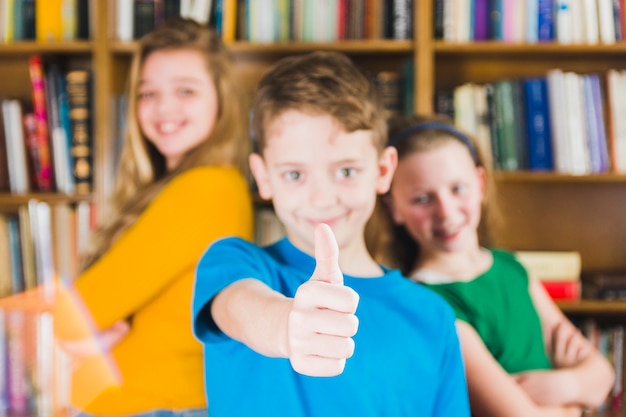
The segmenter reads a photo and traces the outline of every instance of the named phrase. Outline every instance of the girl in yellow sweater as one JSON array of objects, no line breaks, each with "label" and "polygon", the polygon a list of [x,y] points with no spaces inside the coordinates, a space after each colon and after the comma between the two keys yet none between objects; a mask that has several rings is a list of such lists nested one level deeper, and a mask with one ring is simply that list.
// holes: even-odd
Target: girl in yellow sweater
[{"label": "girl in yellow sweater", "polygon": [[[189,20],[174,19],[142,38],[131,68],[127,136],[122,153],[111,209],[95,235],[92,247],[83,258],[82,272],[72,288],[97,331],[110,346],[110,356],[119,373],[119,383],[96,393],[89,389],[99,369],[95,356],[84,356],[77,362],[72,381],[72,404],[82,413],[90,415],[150,415],[159,410],[159,416],[206,415],[201,344],[191,334],[191,297],[196,264],[202,253],[214,240],[231,235],[252,238],[252,207],[246,182],[242,174],[247,156],[246,117],[229,57],[218,35],[208,28]],[[84,352],[80,332],[56,318],[57,331],[70,353]]]}]

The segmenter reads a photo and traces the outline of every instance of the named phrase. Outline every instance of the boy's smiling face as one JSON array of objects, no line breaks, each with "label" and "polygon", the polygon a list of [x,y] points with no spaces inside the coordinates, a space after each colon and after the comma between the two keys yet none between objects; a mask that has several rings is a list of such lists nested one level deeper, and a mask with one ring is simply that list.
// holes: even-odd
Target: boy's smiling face
[{"label": "boy's smiling face", "polygon": [[364,246],[364,227],[374,208],[377,194],[387,192],[396,162],[395,149],[387,148],[380,155],[372,141],[372,132],[363,130],[347,133],[331,116],[290,110],[279,115],[268,126],[266,144],[262,157],[257,154],[250,155],[250,163],[261,197],[272,200],[276,214],[284,225],[291,242],[305,252],[313,254],[314,227],[320,223],[326,223],[332,228],[341,251],[358,250]]}]

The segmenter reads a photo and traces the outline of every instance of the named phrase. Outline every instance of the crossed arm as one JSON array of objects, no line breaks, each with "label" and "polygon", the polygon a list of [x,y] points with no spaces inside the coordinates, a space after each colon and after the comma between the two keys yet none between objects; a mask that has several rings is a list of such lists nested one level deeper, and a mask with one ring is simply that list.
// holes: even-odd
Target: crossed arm
[{"label": "crossed arm", "polygon": [[567,319],[550,298],[538,281],[531,280],[530,289],[533,300],[541,319],[544,332],[544,339],[555,369],[547,371],[532,371],[510,376],[495,360],[474,328],[466,322],[457,320],[457,327],[464,357],[471,407],[474,415],[482,417],[521,417],[532,416],[537,417],[580,416],[584,407],[596,408],[605,399],[612,386],[614,377],[613,370],[608,362],[580,333]]}]

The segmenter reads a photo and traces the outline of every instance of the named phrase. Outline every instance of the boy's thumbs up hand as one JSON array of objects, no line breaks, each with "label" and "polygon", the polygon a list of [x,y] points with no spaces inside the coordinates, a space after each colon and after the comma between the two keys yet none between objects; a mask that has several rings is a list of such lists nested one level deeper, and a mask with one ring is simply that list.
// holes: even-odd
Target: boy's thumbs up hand
[{"label": "boy's thumbs up hand", "polygon": [[358,326],[358,320],[355,314],[359,298],[357,293],[349,287],[343,286],[343,276],[338,263],[338,246],[331,228],[325,224],[319,224],[315,231],[315,248],[316,268],[310,280],[301,285],[294,296],[292,309],[289,315],[288,334],[289,356],[293,369],[300,373],[312,376],[335,376],[343,371],[346,359],[352,356],[354,349],[354,342],[352,338],[356,333]]}]

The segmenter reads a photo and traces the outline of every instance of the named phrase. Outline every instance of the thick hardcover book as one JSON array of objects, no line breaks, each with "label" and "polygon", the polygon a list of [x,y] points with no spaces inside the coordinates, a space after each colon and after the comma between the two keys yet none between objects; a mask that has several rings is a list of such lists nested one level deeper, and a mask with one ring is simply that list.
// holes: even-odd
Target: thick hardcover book
[{"label": "thick hardcover book", "polygon": [[0,192],[6,192],[10,191],[9,173],[8,166],[8,157],[5,134],[5,121],[0,110]]},{"label": "thick hardcover book", "polygon": [[590,74],[586,76],[591,87],[592,102],[594,103],[593,110],[593,114],[589,116],[595,118],[595,125],[597,132],[597,141],[599,161],[599,172],[607,172],[610,168],[607,137],[607,127],[605,121],[604,107],[605,99],[603,95],[599,74]]},{"label": "thick hardcover book", "polygon": [[22,121],[22,107],[20,101],[13,99],[2,100],[2,110],[5,132],[7,156],[8,161],[9,183],[11,192],[20,193],[24,193],[30,191],[30,185],[24,139]]},{"label": "thick hardcover book", "polygon": [[92,97],[91,90],[91,72],[88,70],[73,70],[66,73],[68,99],[70,111],[69,111],[71,127],[72,149],[72,155],[74,162],[73,172],[75,183],[75,192],[78,194],[86,194],[91,192],[92,188],[92,122],[91,101]]},{"label": "thick hardcover book", "polygon": [[528,134],[528,161],[530,170],[554,170],[552,150],[552,140],[550,128],[550,117],[548,107],[547,83],[544,77],[536,77],[524,79],[527,130]]},{"label": "thick hardcover book", "polygon": [[155,5],[154,0],[134,0],[134,13],[133,28],[134,32],[133,35],[134,39],[138,39],[155,29]]},{"label": "thick hardcover book", "polygon": [[513,82],[510,80],[502,80],[495,83],[495,103],[496,125],[497,138],[499,154],[499,168],[506,171],[513,171],[519,169],[519,159],[517,134],[515,124],[515,115],[513,101]]},{"label": "thick hardcover book", "polygon": [[90,8],[90,0],[76,0],[76,6],[77,24],[76,33],[77,39],[86,40],[91,39],[91,22],[92,20]]},{"label": "thick hardcover book", "polygon": [[473,17],[473,41],[483,41],[488,39],[489,31],[489,0],[475,0],[474,4]]},{"label": "thick hardcover book", "polygon": [[35,15],[36,37],[37,41],[41,43],[54,42],[58,42],[61,38],[62,34],[61,15],[61,0],[50,0],[40,1],[35,1]]},{"label": "thick hardcover book", "polygon": [[34,40],[36,37],[35,5],[35,0],[16,0],[22,3],[21,7],[22,9],[23,40]]},{"label": "thick hardcover book", "polygon": [[443,40],[444,36],[444,6],[445,0],[435,0],[433,8],[433,25],[434,31],[433,35],[435,40]]},{"label": "thick hardcover book", "polygon": [[489,39],[494,40],[503,40],[503,0],[489,0],[489,14],[490,18],[489,23]]},{"label": "thick hardcover book", "polygon": [[73,193],[74,189],[74,183],[71,171],[70,160],[69,136],[70,132],[63,123],[61,117],[61,99],[65,98],[67,93],[59,91],[59,87],[65,88],[65,83],[59,83],[57,79],[65,77],[58,65],[52,62],[47,69],[45,86],[48,114],[49,128],[52,150],[52,155],[56,187],[57,191],[63,192],[69,194]]},{"label": "thick hardcover book", "polygon": [[33,109],[36,119],[37,125],[38,157],[40,170],[36,173],[37,177],[37,184],[40,191],[48,192],[53,190],[53,179],[50,140],[48,128],[48,117],[46,105],[45,87],[43,62],[41,56],[35,55],[30,58],[29,65],[31,83],[33,100]]},{"label": "thick hardcover book", "polygon": [[554,40],[554,0],[538,0],[538,23],[537,21],[538,29],[538,41],[542,42],[546,42]]},{"label": "thick hardcover book", "polygon": [[514,253],[519,262],[526,268],[529,274],[542,281],[579,281],[581,274],[581,256],[579,252],[575,251],[516,251]]},{"label": "thick hardcover book", "polygon": [[163,0],[164,6],[164,17],[166,20],[172,17],[179,16],[180,16],[181,12],[181,4],[180,0]]},{"label": "thick hardcover book", "polygon": [[570,281],[566,280],[564,281],[540,281],[552,299],[556,301],[575,301],[580,300],[581,296],[581,281]]}]

